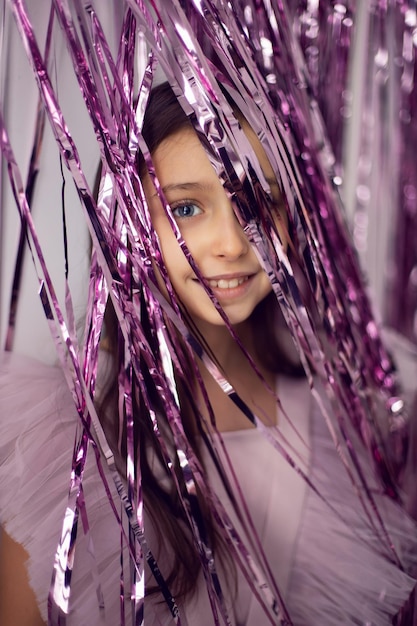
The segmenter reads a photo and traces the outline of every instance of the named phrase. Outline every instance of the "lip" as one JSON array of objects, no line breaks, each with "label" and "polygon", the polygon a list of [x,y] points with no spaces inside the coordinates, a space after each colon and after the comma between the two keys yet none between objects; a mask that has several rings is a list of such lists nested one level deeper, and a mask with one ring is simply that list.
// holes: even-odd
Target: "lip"
[{"label": "lip", "polygon": [[229,281],[236,279],[239,279],[248,277],[252,277],[256,272],[250,271],[246,271],[248,272],[242,272],[222,274],[219,275],[207,276],[204,277],[207,282],[214,281],[224,280]]},{"label": "lip", "polygon": [[[250,289],[256,275],[256,272],[240,272],[238,273],[224,274],[208,277],[204,277],[212,293],[220,303],[229,300],[237,299],[246,295],[249,290]],[[216,286],[211,283],[216,282],[221,282],[234,283],[239,280],[239,283],[231,287],[223,286]],[[197,282],[198,282],[198,279],[192,279]]]}]

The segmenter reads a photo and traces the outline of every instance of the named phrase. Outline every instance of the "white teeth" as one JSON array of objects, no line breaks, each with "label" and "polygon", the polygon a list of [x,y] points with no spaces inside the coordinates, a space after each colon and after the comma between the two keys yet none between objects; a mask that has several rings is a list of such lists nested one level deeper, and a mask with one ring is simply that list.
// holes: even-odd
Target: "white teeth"
[{"label": "white teeth", "polygon": [[215,280],[208,280],[210,287],[214,288],[225,289],[229,289],[236,288],[248,279],[248,277],[243,277],[239,278],[235,278],[230,280],[221,279],[217,281]]}]

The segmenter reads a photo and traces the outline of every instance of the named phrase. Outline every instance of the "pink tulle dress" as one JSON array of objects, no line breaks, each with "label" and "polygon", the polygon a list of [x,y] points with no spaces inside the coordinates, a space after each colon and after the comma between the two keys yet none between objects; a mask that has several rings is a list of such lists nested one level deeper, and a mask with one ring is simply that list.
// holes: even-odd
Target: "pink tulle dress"
[{"label": "pink tulle dress", "polygon": [[[294,624],[298,626],[335,626],[340,624],[376,626],[390,625],[416,586],[417,526],[392,502],[378,494],[377,481],[370,481],[386,524],[401,557],[403,570],[395,564],[372,530],[327,432],[327,428],[305,381],[283,378],[278,381],[278,393],[286,412],[297,427],[298,435],[283,416],[279,415],[279,430],[299,462],[336,510],[336,515],[288,465],[260,432],[251,429],[224,434],[224,440],[246,502]],[[2,527],[29,552],[28,572],[43,618],[47,619],[47,601],[55,553],[67,502],[72,452],[77,416],[62,374],[58,368],[49,367],[23,357],[13,357],[3,359],[0,376],[0,516]],[[93,459],[90,454],[85,475],[84,488],[91,534],[89,542],[79,527],[70,603],[69,626],[117,625],[119,621],[120,549],[120,530],[112,513]],[[236,626],[262,626],[269,623],[247,583],[238,575],[237,594],[228,598],[231,621]],[[182,623],[191,626],[210,626],[214,623],[202,576],[196,595],[182,606]],[[153,600],[145,603],[145,625],[172,624],[166,606]],[[234,513],[207,454],[206,467],[212,483],[232,517]],[[104,600],[104,609],[98,609],[95,568],[100,579]]]}]

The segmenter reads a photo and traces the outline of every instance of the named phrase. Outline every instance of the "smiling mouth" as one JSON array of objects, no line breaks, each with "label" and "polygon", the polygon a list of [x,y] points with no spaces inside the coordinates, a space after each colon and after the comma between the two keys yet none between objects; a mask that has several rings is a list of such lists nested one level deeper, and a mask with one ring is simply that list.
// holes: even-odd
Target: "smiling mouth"
[{"label": "smiling mouth", "polygon": [[208,280],[208,283],[211,289],[233,289],[238,287],[245,282],[249,280],[249,276],[245,276],[243,277],[235,278],[228,280],[224,279],[216,280]]}]

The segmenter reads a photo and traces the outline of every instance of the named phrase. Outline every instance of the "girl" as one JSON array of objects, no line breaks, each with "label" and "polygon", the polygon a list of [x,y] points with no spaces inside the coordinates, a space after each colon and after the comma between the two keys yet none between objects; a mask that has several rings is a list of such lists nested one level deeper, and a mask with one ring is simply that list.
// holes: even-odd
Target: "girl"
[{"label": "girl", "polygon": [[[371,522],[338,456],[317,403],[312,400],[309,385],[279,323],[279,315],[270,282],[236,216],[230,192],[212,166],[210,149],[199,137],[167,84],[153,90],[142,131],[150,149],[157,179],[197,268],[191,266],[180,248],[153,182],[142,161],[138,165],[153,225],[159,240],[166,270],[185,320],[244,404],[237,405],[216,383],[202,354],[194,362],[178,332],[164,319],[184,362],[176,369],[182,424],[195,456],[205,469],[206,492],[196,482],[191,520],[198,520],[198,534],[214,558],[215,573],[225,596],[223,609],[234,625],[290,623],[306,626],[346,624],[413,624],[408,604],[415,585],[416,528],[399,507],[384,497],[358,440],[350,433],[370,488],[395,549],[385,545],[375,524]],[[50,569],[58,538],[56,534],[66,502],[65,484],[70,458],[74,416],[59,373],[46,368],[5,362],[2,375],[2,415],[11,417],[1,422],[1,510],[3,528],[0,573],[0,624],[34,626],[45,621]],[[154,409],[168,449],[179,447],[170,429],[169,410],[151,377],[145,379],[147,398],[142,386],[133,398],[135,457],[141,468],[147,540],[165,579],[179,604],[181,618],[193,626],[216,624],[210,602],[216,593],[200,563],[202,557],[173,476],[181,481],[180,455],[173,474],[167,464],[147,404]],[[120,533],[93,462],[86,470],[83,484],[88,508],[88,534],[79,538],[72,580],[68,624],[118,623],[120,571],[118,567]],[[126,438],[115,417],[117,401],[117,323],[108,308],[105,347],[111,356],[104,357],[100,409],[101,419],[124,480],[128,481]],[[271,189],[273,228],[285,247],[289,242],[288,227],[280,202],[277,182],[265,151],[245,120],[239,119]],[[267,603],[245,557],[241,568],[228,534],[215,495],[219,498],[236,531],[247,540],[276,601]],[[171,616],[152,575],[148,571],[145,624],[171,623]],[[171,295],[157,258],[153,266],[161,292],[168,301]],[[296,461],[298,473],[268,440],[281,441]],[[144,306],[142,324],[150,342],[154,337],[155,328]],[[235,334],[235,338],[213,302],[219,302]],[[95,593],[98,579],[102,582],[103,611]],[[91,559],[85,549],[92,537],[95,557]],[[260,417],[258,428],[254,428],[252,413]],[[325,409],[330,411],[320,390]]]}]

